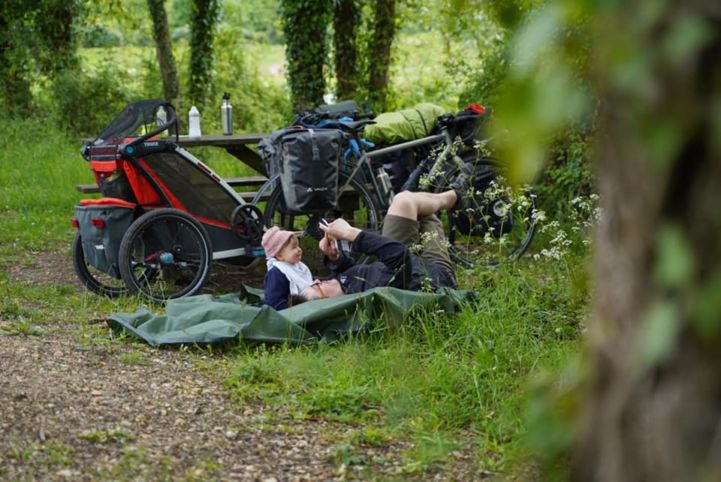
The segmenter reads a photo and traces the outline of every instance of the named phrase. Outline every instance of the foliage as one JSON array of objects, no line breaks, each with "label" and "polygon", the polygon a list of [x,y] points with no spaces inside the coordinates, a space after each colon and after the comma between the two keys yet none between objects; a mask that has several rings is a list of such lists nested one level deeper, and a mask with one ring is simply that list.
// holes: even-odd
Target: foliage
[{"label": "foliage", "polygon": [[200,106],[204,106],[208,100],[209,89],[212,82],[214,63],[213,41],[220,8],[218,0],[192,0],[190,23],[191,27],[190,50],[190,64],[188,94],[191,103]]},{"label": "foliage", "polygon": [[591,144],[590,134],[577,127],[572,127],[559,134],[556,139],[551,145],[548,163],[543,172],[536,189],[539,195],[539,202],[555,217],[561,218],[571,210],[571,201],[580,196],[588,196],[592,193],[597,191],[591,164]]},{"label": "foliage", "polygon": [[78,14],[80,2],[76,0],[66,2],[55,0],[38,0],[27,2],[12,0],[0,4],[0,91],[5,109],[11,112],[27,114],[32,106],[31,79],[41,74],[52,75],[76,64],[75,20]]},{"label": "foliage", "polygon": [[53,83],[52,93],[54,116],[59,125],[75,136],[95,136],[130,101],[140,96],[131,92],[123,81],[126,71],[113,63],[106,62],[98,69],[90,73],[74,70],[67,70],[57,75]]},{"label": "foliage", "polygon": [[288,65],[288,82],[290,87],[293,107],[298,110],[303,110],[322,103],[325,86],[323,70],[328,50],[327,45],[327,32],[332,12],[332,2],[328,0],[282,0],[281,5],[281,15],[283,19],[283,26],[286,42],[286,58]]}]

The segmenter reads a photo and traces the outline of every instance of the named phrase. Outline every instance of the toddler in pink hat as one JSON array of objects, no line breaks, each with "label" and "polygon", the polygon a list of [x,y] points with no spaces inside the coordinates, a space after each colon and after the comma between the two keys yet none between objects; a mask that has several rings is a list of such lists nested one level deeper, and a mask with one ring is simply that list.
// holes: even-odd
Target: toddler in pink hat
[{"label": "toddler in pink hat", "polygon": [[312,275],[308,267],[301,261],[303,252],[299,244],[298,233],[281,229],[274,225],[264,233],[262,240],[262,247],[264,248],[267,260],[267,273],[264,281],[265,303],[277,310],[289,307],[288,301],[290,296],[298,294],[313,283]]}]

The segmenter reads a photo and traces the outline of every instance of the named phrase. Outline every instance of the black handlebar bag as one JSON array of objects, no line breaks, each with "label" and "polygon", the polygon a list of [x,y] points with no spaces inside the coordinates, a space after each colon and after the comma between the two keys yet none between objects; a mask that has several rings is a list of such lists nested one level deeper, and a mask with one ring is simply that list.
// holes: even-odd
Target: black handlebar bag
[{"label": "black handlebar bag", "polygon": [[261,155],[265,160],[270,178],[278,174],[285,203],[284,213],[297,214],[337,208],[338,172],[345,135],[342,131],[334,129],[302,129],[292,128],[274,132],[269,138],[263,139],[259,145]]}]

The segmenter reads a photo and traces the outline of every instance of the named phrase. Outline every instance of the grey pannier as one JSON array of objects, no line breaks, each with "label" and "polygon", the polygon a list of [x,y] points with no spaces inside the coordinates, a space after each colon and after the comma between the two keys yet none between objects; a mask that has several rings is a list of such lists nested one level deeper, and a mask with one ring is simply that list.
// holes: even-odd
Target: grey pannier
[{"label": "grey pannier", "polygon": [[269,176],[279,175],[280,182],[285,202],[285,211],[294,214],[333,209],[337,206],[338,172],[342,146],[345,137],[343,131],[332,129],[308,129],[290,128],[274,132],[270,137],[263,139],[259,145],[261,155],[265,161]]},{"label": "grey pannier", "polygon": [[109,198],[104,198],[96,200],[85,200],[75,208],[75,215],[82,244],[83,253],[87,264],[116,278],[120,279],[120,273],[118,265],[118,255],[120,244],[124,234],[134,219],[134,204],[117,199]]}]

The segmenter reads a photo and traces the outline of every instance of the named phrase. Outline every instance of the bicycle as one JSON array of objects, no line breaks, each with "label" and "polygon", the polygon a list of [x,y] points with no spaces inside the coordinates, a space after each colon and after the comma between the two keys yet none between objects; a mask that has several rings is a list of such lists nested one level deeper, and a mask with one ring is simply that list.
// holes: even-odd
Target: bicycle
[{"label": "bicycle", "polygon": [[[506,166],[484,153],[491,139],[486,138],[472,144],[455,142],[461,123],[477,120],[466,116],[447,116],[439,119],[438,132],[419,139],[378,148],[369,148],[362,136],[363,128],[374,121],[365,120],[345,122],[339,121],[326,122],[323,127],[343,130],[350,137],[346,158],[339,167],[338,209],[304,214],[289,214],[285,208],[281,189],[273,189],[264,210],[265,225],[279,225],[291,230],[300,228],[307,235],[301,244],[305,249],[304,260],[313,272],[321,276],[327,273],[315,242],[322,234],[317,226],[322,218],[330,219],[341,216],[356,226],[377,231],[381,230],[383,218],[399,186],[393,186],[383,165],[383,157],[400,153],[415,152],[421,159],[402,189],[436,192],[448,189],[449,182],[463,163],[472,162],[475,166],[474,186],[466,203],[471,205],[467,210],[446,212],[443,217],[448,230],[447,237],[452,258],[459,264],[469,267],[479,264],[497,264],[504,259],[517,259],[527,250],[533,239],[536,227],[535,217],[536,205],[535,196],[530,188],[512,189],[505,181]],[[276,184],[269,182],[259,193],[260,197]]]}]

